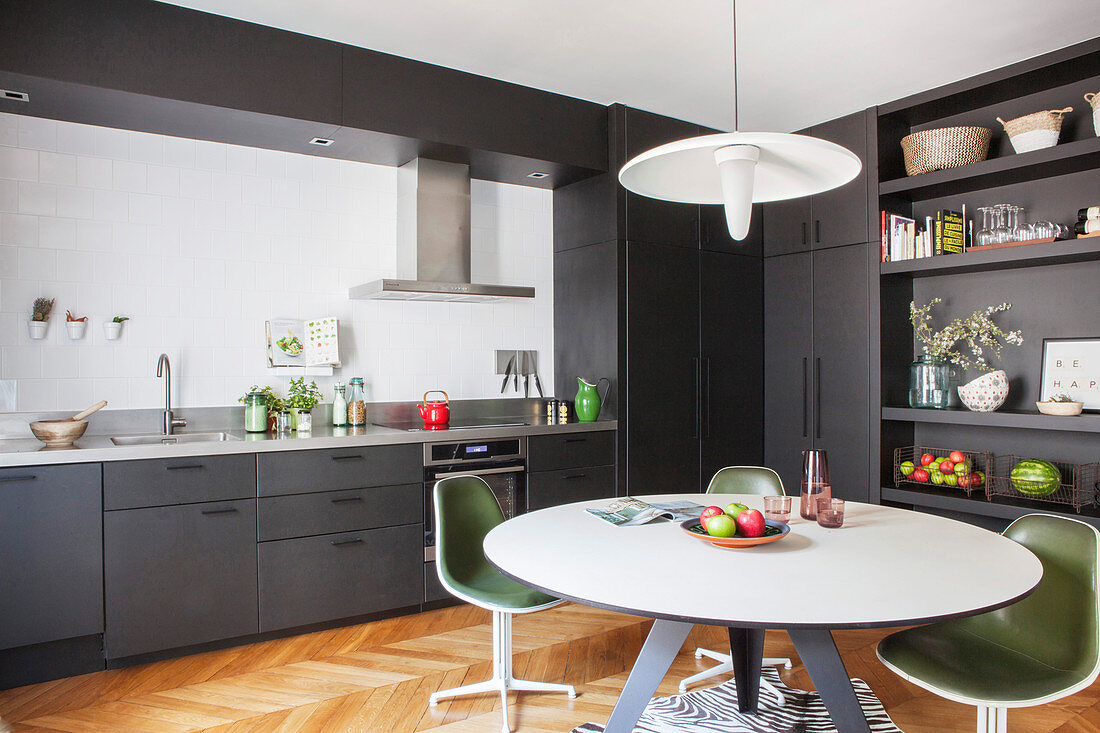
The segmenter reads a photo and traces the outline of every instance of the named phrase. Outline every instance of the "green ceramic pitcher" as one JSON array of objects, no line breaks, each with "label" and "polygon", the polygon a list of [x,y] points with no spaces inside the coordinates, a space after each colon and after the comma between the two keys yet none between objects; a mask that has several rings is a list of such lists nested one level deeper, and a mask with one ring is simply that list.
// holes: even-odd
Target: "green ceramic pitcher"
[{"label": "green ceramic pitcher", "polygon": [[[575,399],[574,408],[579,422],[593,422],[597,420],[603,403],[608,397],[610,390],[610,382],[608,378],[601,378],[595,383],[591,383],[578,376],[578,389]],[[603,382],[607,383],[602,398],[599,392],[598,385]]]}]

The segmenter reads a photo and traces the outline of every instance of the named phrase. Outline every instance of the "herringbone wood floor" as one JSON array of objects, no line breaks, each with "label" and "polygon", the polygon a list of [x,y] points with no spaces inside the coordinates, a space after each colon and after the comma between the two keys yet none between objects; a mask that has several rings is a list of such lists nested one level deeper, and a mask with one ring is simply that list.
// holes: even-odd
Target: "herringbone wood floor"
[{"label": "herringbone wood floor", "polygon": [[[460,698],[427,708],[430,692],[480,680],[489,676],[490,632],[488,613],[466,605],[427,613],[278,640],[113,671],[96,673],[0,692],[0,717],[16,731],[125,732],[242,731],[399,731],[494,732],[500,729],[499,700],[494,694]],[[576,684],[579,696],[574,702],[559,694],[523,694],[511,708],[513,729],[520,732],[566,731],[585,721],[605,722],[650,625],[644,619],[568,604],[538,614],[516,617],[514,647],[516,676]],[[974,709],[940,700],[890,674],[876,659],[873,647],[886,631],[847,631],[834,634],[850,674],[868,681],[898,725],[908,733],[974,730]],[[1100,687],[1099,683],[1083,693],[1043,707],[1009,712],[1010,730],[1067,733],[1100,730]],[[712,664],[693,659],[696,644],[721,650],[726,645],[724,629],[697,626],[658,692],[673,695],[679,679]],[[782,675],[792,687],[813,688],[785,633],[768,633],[765,656],[792,656],[795,667]]]}]

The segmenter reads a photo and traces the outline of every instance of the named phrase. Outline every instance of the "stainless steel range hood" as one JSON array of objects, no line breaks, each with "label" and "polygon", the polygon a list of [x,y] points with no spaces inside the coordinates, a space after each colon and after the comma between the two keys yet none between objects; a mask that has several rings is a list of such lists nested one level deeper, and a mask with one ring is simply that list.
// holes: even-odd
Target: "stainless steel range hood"
[{"label": "stainless steel range hood", "polygon": [[471,283],[471,222],[469,166],[421,158],[417,158],[400,167],[398,172],[397,211],[397,277],[378,280],[349,288],[349,299],[370,299],[469,302],[493,301],[507,298],[533,298],[536,291],[531,287]]}]

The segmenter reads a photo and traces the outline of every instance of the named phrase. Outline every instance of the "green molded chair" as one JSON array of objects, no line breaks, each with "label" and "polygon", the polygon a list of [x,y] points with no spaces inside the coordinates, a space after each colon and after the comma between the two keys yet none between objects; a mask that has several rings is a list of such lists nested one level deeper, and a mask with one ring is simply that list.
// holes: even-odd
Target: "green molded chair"
[{"label": "green molded chair", "polygon": [[[777,473],[770,468],[755,466],[731,466],[720,469],[712,478],[707,489],[707,494],[746,494],[762,496],[774,496],[785,495],[783,484]],[[689,685],[733,670],[731,655],[697,647],[695,654],[697,660],[705,656],[719,662],[719,665],[684,679],[679,684],[679,692],[684,693]],[[783,666],[787,669],[791,669],[791,660],[787,658],[764,658],[761,663],[766,666]],[[767,680],[762,677],[760,685],[773,693],[781,706],[785,704],[785,699],[781,692]]]},{"label": "green molded chair", "polygon": [[1100,533],[1090,525],[1077,520],[1035,513],[1015,520],[1003,534],[1030,549],[1043,564],[1043,578],[1030,596],[1006,608],[972,617],[902,631],[884,638],[877,647],[878,658],[897,675],[946,699],[977,706],[977,732],[982,733],[1007,733],[1007,708],[1037,706],[1072,694],[1094,683],[1100,671],[1100,593],[1097,588],[1100,559]]},{"label": "green molded chair", "polygon": [[476,476],[458,476],[442,479],[435,484],[433,513],[436,543],[436,569],[441,583],[451,594],[464,601],[492,611],[493,649],[493,677],[483,682],[432,693],[428,702],[434,707],[440,699],[483,692],[499,692],[502,700],[503,732],[510,731],[506,696],[509,690],[566,692],[571,699],[577,697],[573,685],[518,680],[512,677],[512,614],[538,611],[559,605],[562,601],[525,586],[505,576],[488,562],[483,551],[483,540],[490,530],[505,520],[496,498],[484,480]]}]

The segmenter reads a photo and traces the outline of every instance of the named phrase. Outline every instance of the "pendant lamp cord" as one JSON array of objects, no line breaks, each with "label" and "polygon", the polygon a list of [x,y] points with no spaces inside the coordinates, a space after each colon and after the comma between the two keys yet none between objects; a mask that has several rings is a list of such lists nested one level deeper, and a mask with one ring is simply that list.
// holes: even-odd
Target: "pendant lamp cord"
[{"label": "pendant lamp cord", "polygon": [[737,33],[736,29],[737,25],[736,14],[736,0],[733,0],[732,5],[733,60],[733,83],[734,131],[739,130],[738,78],[737,45]]}]

